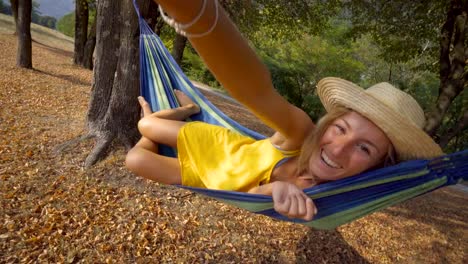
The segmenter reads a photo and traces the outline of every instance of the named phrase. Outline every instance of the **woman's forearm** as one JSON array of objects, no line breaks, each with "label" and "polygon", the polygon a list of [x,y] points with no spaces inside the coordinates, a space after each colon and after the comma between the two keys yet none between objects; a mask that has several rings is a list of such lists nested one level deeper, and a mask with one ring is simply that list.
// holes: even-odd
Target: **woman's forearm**
[{"label": "woman's forearm", "polygon": [[248,191],[248,193],[257,194],[261,194],[265,195],[272,196],[272,188],[274,183],[269,183],[267,184],[261,185],[253,188]]},{"label": "woman's forearm", "polygon": [[[261,96],[264,91],[272,88],[268,70],[255,53],[229,18],[223,8],[218,3],[218,20],[216,25],[212,32],[205,36],[198,38],[189,38],[192,45],[197,51],[203,59],[205,63],[221,84],[230,92],[232,96],[242,102],[246,99],[245,104],[249,104],[249,98]],[[197,16],[202,6],[202,0],[179,1],[171,0],[156,0],[170,16],[180,23],[187,23]],[[205,11],[198,22],[185,31],[196,34],[204,32],[210,29],[214,22],[216,13],[214,0],[207,0],[207,5]]]}]

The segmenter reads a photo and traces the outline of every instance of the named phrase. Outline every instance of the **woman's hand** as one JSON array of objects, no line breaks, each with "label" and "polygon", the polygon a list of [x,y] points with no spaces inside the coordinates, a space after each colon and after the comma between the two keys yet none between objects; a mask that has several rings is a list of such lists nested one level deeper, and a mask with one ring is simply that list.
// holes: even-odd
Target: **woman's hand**
[{"label": "woman's hand", "polygon": [[308,221],[312,220],[313,216],[318,212],[313,202],[303,191],[293,184],[285,182],[278,181],[272,183],[272,196],[274,204],[274,208],[277,212],[290,218],[299,218]]}]

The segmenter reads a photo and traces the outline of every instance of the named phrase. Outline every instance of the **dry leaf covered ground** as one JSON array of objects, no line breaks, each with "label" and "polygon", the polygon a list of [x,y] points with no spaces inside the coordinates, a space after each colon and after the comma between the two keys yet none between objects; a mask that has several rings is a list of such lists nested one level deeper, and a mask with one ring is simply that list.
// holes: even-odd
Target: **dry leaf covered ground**
[{"label": "dry leaf covered ground", "polygon": [[[93,146],[93,141],[78,141],[59,152],[56,146],[85,134],[85,118],[90,92],[92,72],[73,66],[69,48],[67,52],[47,42],[33,43],[33,57],[34,71],[15,68],[16,39],[9,31],[0,35],[0,181],[0,263],[34,263],[38,262],[73,263],[292,263],[468,263],[468,239],[467,210],[468,197],[465,193],[446,188],[381,211],[331,231],[318,231],[296,224],[276,221],[266,217],[252,214],[199,195],[137,178],[123,167],[125,151],[119,148],[106,159],[91,169],[84,169],[81,164]],[[259,124],[242,107],[211,95],[211,100],[232,116],[246,125],[260,129]]]}]

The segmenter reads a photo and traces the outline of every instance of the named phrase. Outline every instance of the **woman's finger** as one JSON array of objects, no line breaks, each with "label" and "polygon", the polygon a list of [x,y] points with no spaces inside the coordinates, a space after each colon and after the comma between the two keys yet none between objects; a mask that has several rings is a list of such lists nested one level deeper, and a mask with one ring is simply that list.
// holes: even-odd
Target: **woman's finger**
[{"label": "woman's finger", "polygon": [[145,97],[140,96],[139,95],[138,100],[142,109],[143,115],[143,116],[147,116],[152,114],[152,112],[149,103],[143,98]]},{"label": "woman's finger", "polygon": [[296,196],[297,195],[290,195],[291,204],[290,204],[288,213],[288,217],[292,218],[296,218],[298,215],[298,200]]},{"label": "woman's finger", "polygon": [[301,194],[297,194],[296,196],[297,202],[298,200],[297,217],[301,217],[305,216],[307,212],[306,203],[306,198]]},{"label": "woman's finger", "polygon": [[307,212],[303,219],[307,221],[311,221],[317,212],[317,210],[314,203],[313,203],[312,199],[308,197],[306,200],[306,204]]}]

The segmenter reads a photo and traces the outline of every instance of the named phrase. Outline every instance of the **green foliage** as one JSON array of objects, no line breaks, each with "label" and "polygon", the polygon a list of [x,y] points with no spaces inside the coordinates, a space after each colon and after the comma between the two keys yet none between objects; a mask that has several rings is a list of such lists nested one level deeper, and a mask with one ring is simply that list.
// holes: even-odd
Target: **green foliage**
[{"label": "green foliage", "polygon": [[[57,30],[68,36],[73,37],[74,37],[75,31],[75,13],[74,11],[60,18],[57,23]],[[89,11],[88,28],[88,32],[90,32],[92,26],[96,18],[96,12],[95,3],[91,2],[90,4],[89,2]]]},{"label": "green foliage", "polygon": [[73,37],[74,37],[75,31],[75,27],[74,29],[75,23],[75,12],[72,12],[68,14],[59,19],[57,23],[57,30],[68,36]]},{"label": "green foliage", "polygon": [[42,25],[49,28],[55,29],[57,20],[56,19],[56,18],[49,16],[40,16],[38,19],[37,24]]},{"label": "green foliage", "polygon": [[193,52],[189,49],[185,49],[182,65],[182,69],[187,76],[191,79],[204,83],[213,88],[221,89],[219,82],[217,81],[205,65],[198,55]]},{"label": "green foliage", "polygon": [[171,27],[167,26],[163,26],[159,37],[160,37],[164,44],[166,48],[170,51],[172,50],[173,46],[173,42],[175,38],[176,34],[174,30]]},{"label": "green foliage", "polygon": [[356,59],[356,52],[353,46],[346,42],[341,41],[343,35],[346,31],[344,25],[328,29],[322,37],[315,37],[308,35],[302,35],[302,39],[286,42],[268,40],[268,45],[264,45],[259,52],[270,70],[275,88],[290,102],[303,109],[315,120],[323,114],[323,109],[318,99],[315,95],[315,87],[318,81],[324,77],[331,76],[336,76],[357,82],[360,81],[361,74],[364,70],[364,64]]},{"label": "green foliage", "polygon": [[[441,46],[441,40],[445,39],[449,41],[453,38],[453,23],[457,15],[466,12],[467,0],[457,1],[440,1],[436,0],[422,1],[407,1],[403,0],[389,1],[373,1],[371,5],[367,0],[351,0],[346,2],[345,6],[349,12],[353,27],[350,35],[355,36],[368,33],[379,47],[380,51],[378,55],[391,65],[393,70],[402,67],[401,76],[392,78],[398,86],[414,95],[424,108],[426,112],[441,108],[440,103],[435,107],[438,92],[447,88],[446,84],[439,88],[440,84],[440,78],[448,78],[441,67],[446,67],[447,73],[452,66],[448,65],[464,58],[452,57],[455,49],[452,43],[449,48]],[[461,106],[463,101],[467,105],[467,99],[459,99],[460,95],[455,98],[442,120],[440,128],[432,128],[442,139],[454,126],[465,110]],[[461,146],[466,146],[466,127],[465,132],[450,142],[445,151],[449,152],[457,149]],[[444,61],[440,55],[443,48],[451,49],[449,56],[450,63]],[[461,45],[467,46],[467,38]],[[460,143],[461,138],[465,139],[465,143]],[[453,70],[450,74],[454,74]]]},{"label": "green foliage", "polygon": [[[193,48],[191,46],[189,42],[187,43],[181,65],[182,71],[186,74],[188,78],[205,84],[217,89],[222,89],[218,81],[214,77]],[[161,31],[160,36],[161,39],[168,50],[171,51],[173,47],[173,42],[176,35],[174,30],[170,27],[164,26]]]},{"label": "green foliage", "polygon": [[92,31],[91,30],[91,27],[93,24],[96,18],[96,14],[97,10],[96,9],[95,4],[91,3],[89,3],[89,13],[88,32]]},{"label": "green foliage", "polygon": [[34,1],[32,1],[32,6],[31,19],[32,23],[40,24],[39,23],[39,19],[40,21],[41,14],[38,9],[39,9],[40,4],[38,2]]},{"label": "green foliage", "polygon": [[221,2],[233,20],[244,34],[257,45],[261,43],[257,36],[257,32],[261,31],[265,35],[273,39],[282,40],[292,40],[298,38],[304,33],[315,35],[320,33],[326,28],[329,18],[339,13],[341,1],[335,0],[324,1],[318,0],[303,1],[303,0],[288,0],[273,1],[269,0],[247,1],[230,1],[226,0]]},{"label": "green foliage", "polygon": [[[311,1],[294,0],[290,1],[271,1],[267,0],[253,1],[220,1],[230,15],[230,16],[240,29],[255,45],[260,47],[267,46],[271,47],[287,39],[288,41],[298,39],[307,33],[312,34],[318,34],[326,29],[328,24],[329,18],[339,12],[339,5],[340,1],[335,0],[329,1],[321,1],[317,0]],[[289,83],[294,83],[299,90],[299,81],[305,79],[304,72],[310,64],[301,65],[297,68],[292,67],[293,61],[289,61],[290,67],[282,67],[283,63],[280,58],[272,57],[268,59],[268,51],[264,55],[268,65],[274,74],[275,81],[278,82],[279,90],[284,92],[291,91],[291,89],[281,89],[281,87],[287,87]],[[214,87],[219,87],[219,84],[204,65],[195,52],[188,47],[184,53],[184,58],[182,64],[182,68],[189,77]],[[166,26],[161,33],[161,37],[167,48],[171,51],[174,37],[174,31]],[[301,104],[302,96],[299,96],[299,91],[287,93],[291,101]],[[311,85],[302,85],[301,90],[306,90]],[[305,93],[306,99],[311,97]],[[295,57],[301,57],[300,54]],[[311,105],[314,103],[305,103]]]},{"label": "green foliage", "polygon": [[349,19],[352,21],[353,29],[349,34],[355,37],[364,34],[370,34],[375,42],[381,47],[381,52],[379,55],[387,61],[395,63],[408,61],[422,54],[427,54],[434,58],[423,65],[419,65],[431,70],[435,71],[439,68],[433,62],[438,60],[439,50],[439,30],[445,19],[445,16],[449,1],[430,0],[428,1],[409,1],[405,0],[387,1],[375,1],[371,4],[365,0],[352,0],[347,2],[345,6],[350,14]]},{"label": "green foliage", "polygon": [[[468,102],[468,93],[465,91],[462,95],[457,97],[453,102],[450,109],[449,108],[449,113],[445,117],[444,122],[440,129],[441,135],[445,135],[447,133],[457,125],[458,119],[460,117],[460,113],[467,110]],[[446,153],[450,153],[454,152],[468,149],[468,133],[465,132],[456,137],[452,139],[444,150]]]},{"label": "green foliage", "polygon": [[363,87],[368,87],[380,82],[388,82],[413,95],[425,110],[429,110],[433,104],[436,96],[439,85],[439,80],[436,74],[430,71],[424,70],[420,65],[426,62],[429,56],[425,55],[408,61],[404,63],[402,62],[398,63],[388,62],[378,56],[382,52],[380,47],[374,43],[369,35],[365,35],[353,42],[354,58],[362,63],[365,66],[360,74],[360,80],[358,83]]}]

